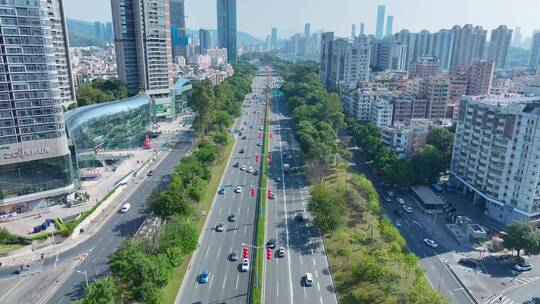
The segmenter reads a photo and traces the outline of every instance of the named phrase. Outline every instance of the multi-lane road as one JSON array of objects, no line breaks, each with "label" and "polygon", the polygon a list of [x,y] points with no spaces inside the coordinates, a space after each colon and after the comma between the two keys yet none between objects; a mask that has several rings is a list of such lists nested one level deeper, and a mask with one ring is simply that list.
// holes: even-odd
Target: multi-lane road
[{"label": "multi-lane road", "polygon": [[[337,303],[336,295],[323,244],[319,230],[311,224],[309,215],[306,210],[308,201],[308,188],[306,179],[302,173],[288,172],[284,168],[286,163],[292,169],[301,167],[303,163],[299,146],[294,137],[292,130],[293,124],[284,98],[273,98],[270,129],[273,137],[270,141],[269,150],[272,155],[272,162],[269,169],[269,179],[268,184],[275,194],[275,199],[266,201],[266,228],[265,235],[266,239],[275,239],[277,244],[276,249],[282,246],[285,250],[285,256],[281,258],[274,252],[272,260],[266,259],[264,267],[265,276],[264,283],[264,303],[285,303],[328,304]],[[313,280],[312,286],[306,286],[302,277],[307,273],[311,273]],[[299,214],[303,214],[304,220],[299,220]]]},{"label": "multi-lane road", "polygon": [[[235,144],[220,185],[225,189],[223,194],[216,194],[201,237],[199,247],[195,251],[177,298],[177,303],[247,303],[249,298],[250,283],[252,267],[253,249],[249,248],[250,270],[242,273],[240,266],[242,259],[244,244],[254,245],[255,217],[257,210],[257,200],[251,197],[250,187],[259,187],[260,183],[261,162],[256,162],[256,155],[261,155],[263,150],[259,134],[263,134],[261,118],[264,118],[263,92],[266,85],[266,76],[256,76],[252,83],[252,94],[248,95],[244,103],[241,118],[237,120],[235,128]],[[209,273],[208,282],[201,284],[197,280],[205,268]],[[220,232],[216,231],[216,226],[221,223],[225,225],[224,231]],[[238,255],[238,261],[231,261],[229,255],[234,252]],[[257,175],[247,172],[250,167],[258,171]],[[236,215],[236,222],[229,221],[229,215]],[[237,187],[241,189],[240,193],[234,192]],[[241,170],[244,165],[247,170]]]},{"label": "multi-lane road", "polygon": [[155,188],[167,185],[170,179],[170,175],[180,161],[181,157],[187,153],[192,146],[193,131],[189,130],[184,136],[176,138],[171,148],[161,153],[167,153],[158,164],[153,168],[154,174],[150,177],[144,175],[136,180],[131,192],[128,188],[122,202],[129,202],[132,207],[127,213],[112,215],[96,233],[86,241],[72,249],[59,255],[58,263],[69,261],[82,254],[84,258],[53,294],[48,299],[47,303],[55,304],[72,302],[82,296],[85,286],[85,272],[89,280],[101,277],[109,272],[107,256],[118,248],[124,241],[135,233],[147,216],[145,202]]}]

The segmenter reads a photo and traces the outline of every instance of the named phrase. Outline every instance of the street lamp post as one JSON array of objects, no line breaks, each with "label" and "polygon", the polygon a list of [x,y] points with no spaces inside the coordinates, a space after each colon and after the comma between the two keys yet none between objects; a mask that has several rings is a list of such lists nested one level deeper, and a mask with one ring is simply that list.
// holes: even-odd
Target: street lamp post
[{"label": "street lamp post", "polygon": [[87,289],[89,285],[88,282],[87,271],[83,271],[85,272],[77,270],[76,272],[84,275],[85,277],[85,281]]}]

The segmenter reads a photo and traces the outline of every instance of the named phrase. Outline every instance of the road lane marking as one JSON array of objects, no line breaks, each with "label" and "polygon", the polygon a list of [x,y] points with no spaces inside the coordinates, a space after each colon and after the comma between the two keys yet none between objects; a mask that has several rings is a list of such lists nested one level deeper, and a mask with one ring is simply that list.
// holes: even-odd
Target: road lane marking
[{"label": "road lane marking", "polygon": [[307,298],[307,296],[306,289],[308,288],[303,288],[304,293],[304,297]]},{"label": "road lane marking", "polygon": [[319,291],[320,291],[320,286],[319,282],[317,282],[317,286]]},{"label": "road lane marking", "polygon": [[316,265],[315,258],[311,259],[313,260],[313,265],[315,266]]},{"label": "road lane marking", "polygon": [[323,304],[323,300],[321,296],[319,299],[320,299],[320,303]]},{"label": "road lane marking", "polygon": [[229,208],[228,214],[230,215],[231,214],[231,210],[232,208],[233,207]]},{"label": "road lane marking", "polygon": [[278,298],[279,294],[279,281],[276,281],[276,295]]},{"label": "road lane marking", "polygon": [[0,298],[0,302],[2,302],[2,300],[10,294],[18,285],[28,277],[24,277],[21,279],[13,286]]},{"label": "road lane marking", "polygon": [[222,207],[220,207],[218,215],[221,215],[222,209]]},{"label": "road lane marking", "polygon": [[246,235],[247,226],[244,226],[244,235]]},{"label": "road lane marking", "polygon": [[239,275],[237,275],[236,286],[235,284],[235,289],[238,289],[239,277]]},{"label": "road lane marking", "polygon": [[209,251],[209,247],[208,247],[206,252],[205,255],[205,259],[206,259]]},{"label": "road lane marking", "polygon": [[225,277],[223,281],[222,288],[223,290],[225,287],[225,286],[227,279],[227,274],[225,274]]},{"label": "road lane marking", "polygon": [[301,256],[299,255],[300,264],[303,264]]},{"label": "road lane marking", "polygon": [[318,273],[316,269],[315,272],[315,277],[318,278]]},{"label": "road lane marking", "polygon": [[248,216],[249,214],[250,206],[249,208],[248,206],[246,213]]},{"label": "road lane marking", "polygon": [[213,273],[210,279],[209,289],[211,289],[213,281],[214,274],[213,276]]},{"label": "road lane marking", "polygon": [[221,250],[221,245],[218,249],[217,257],[219,258]]}]

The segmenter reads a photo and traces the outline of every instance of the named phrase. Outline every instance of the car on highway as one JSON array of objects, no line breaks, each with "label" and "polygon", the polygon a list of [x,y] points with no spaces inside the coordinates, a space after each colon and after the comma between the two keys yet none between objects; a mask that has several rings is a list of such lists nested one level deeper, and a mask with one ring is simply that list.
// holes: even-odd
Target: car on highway
[{"label": "car on highway", "polygon": [[404,210],[408,213],[412,213],[413,211],[413,210],[410,206],[406,205],[404,205],[402,206]]},{"label": "car on highway", "polygon": [[246,135],[244,135],[240,138],[244,140],[247,138]]},{"label": "car on highway", "polygon": [[298,212],[296,215],[296,217],[295,217],[297,221],[301,222],[304,221],[304,216],[302,212]]},{"label": "car on highway", "polygon": [[230,253],[228,257],[230,261],[237,261],[238,259],[238,255],[237,253],[233,251],[233,252]]},{"label": "car on highway", "polygon": [[263,126],[260,126],[259,129],[261,131],[263,131]]},{"label": "car on highway", "polygon": [[475,259],[469,258],[462,258],[457,262],[461,265],[470,268],[474,268],[478,267],[478,263]]},{"label": "car on highway", "polygon": [[242,189],[241,190],[241,186],[237,186],[236,190],[235,188],[235,193],[241,193]]},{"label": "car on highway", "polygon": [[248,258],[244,258],[242,262],[241,267],[242,272],[246,272],[250,270],[249,269],[250,262]]},{"label": "car on highway", "polygon": [[258,174],[258,170],[254,170],[253,173],[253,175],[257,176]]},{"label": "car on highway", "polygon": [[395,200],[401,205],[405,205],[405,202],[403,198],[399,197]]},{"label": "car on highway", "polygon": [[246,169],[246,165],[241,165],[243,166],[239,169],[242,171],[245,171]]},{"label": "car on highway", "polygon": [[225,188],[223,187],[221,187],[218,192],[218,194],[224,194],[225,192]]},{"label": "car on highway", "polygon": [[120,213],[124,213],[128,212],[131,207],[130,203],[127,203],[123,204],[119,211]]},{"label": "car on highway", "polygon": [[267,241],[266,246],[268,248],[272,248],[272,249],[276,247],[276,241],[275,239],[271,239]]},{"label": "car on highway", "polygon": [[259,142],[258,141],[257,146],[262,146],[262,144],[263,143]]},{"label": "car on highway", "polygon": [[209,279],[209,270],[207,269],[203,269],[202,273],[199,275],[198,282],[201,284],[207,283]]},{"label": "car on highway", "polygon": [[237,219],[235,214],[232,214],[228,216],[228,220],[231,222],[236,222],[236,218]]},{"label": "car on highway", "polygon": [[522,261],[521,263],[514,265],[514,268],[516,271],[523,272],[532,270],[532,265],[526,261]]},{"label": "car on highway", "polygon": [[247,171],[249,173],[253,173],[253,168],[254,167],[250,166]]},{"label": "car on highway", "polygon": [[223,223],[219,223],[216,227],[215,230],[218,232],[223,232],[225,229],[225,225]]},{"label": "car on highway", "polygon": [[149,173],[148,171],[146,175],[149,177],[153,176],[154,171],[152,170],[149,171]]},{"label": "car on highway", "polygon": [[273,193],[274,192],[270,192],[269,194],[268,192],[268,199],[275,199],[275,197]]},{"label": "car on highway", "polygon": [[305,273],[305,275],[303,277],[304,281],[304,285],[308,287],[311,286],[312,286],[313,282],[313,275],[310,273]]},{"label": "car on highway", "polygon": [[279,247],[278,251],[277,252],[277,256],[281,258],[285,256],[285,248],[283,247]]},{"label": "car on highway", "polygon": [[239,153],[242,154],[246,151],[242,148],[243,149],[240,149]]},{"label": "car on highway", "polygon": [[426,237],[423,241],[425,245],[426,245],[433,248],[437,248],[438,246],[438,244],[433,240],[427,238]]},{"label": "car on highway", "polygon": [[281,179],[278,175],[276,178],[275,176],[274,182],[279,183],[281,182]]},{"label": "car on highway", "polygon": [[239,162],[236,162],[233,166],[233,167],[238,168],[240,166]]}]

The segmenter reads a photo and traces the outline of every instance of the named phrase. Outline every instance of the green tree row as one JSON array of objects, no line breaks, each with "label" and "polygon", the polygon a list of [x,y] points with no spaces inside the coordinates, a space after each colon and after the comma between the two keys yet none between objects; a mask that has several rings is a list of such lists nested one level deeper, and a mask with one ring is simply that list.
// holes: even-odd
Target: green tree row
[{"label": "green tree row", "polygon": [[372,163],[387,184],[399,187],[405,187],[416,184],[425,183],[432,183],[437,181],[441,173],[447,170],[450,164],[453,142],[453,134],[447,130],[442,128],[433,128],[428,132],[427,145],[405,158],[401,158],[394,152],[384,147],[381,141],[380,129],[376,126],[372,124],[365,124],[359,123],[348,117],[347,124],[349,133],[362,151],[366,161],[374,162]]},{"label": "green tree row", "polygon": [[203,82],[194,82],[190,104],[196,115],[195,123],[200,123],[196,130],[200,139],[198,146],[189,156],[185,156],[173,171],[170,182],[165,189],[155,191],[148,200],[149,211],[163,219],[166,223],[155,236],[148,238],[134,238],[127,241],[115,252],[108,257],[112,274],[93,283],[85,292],[80,304],[114,303],[118,297],[135,303],[160,303],[163,287],[167,285],[173,273],[173,268],[181,264],[184,257],[196,249],[199,233],[196,223],[200,208],[199,203],[206,193],[211,174],[208,168],[213,163],[223,161],[223,152],[230,139],[227,130],[240,113],[240,108],[245,95],[250,89],[250,80],[255,70],[253,66],[241,61],[238,73],[221,84],[213,87]]}]

